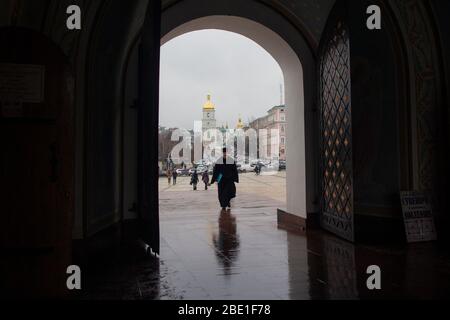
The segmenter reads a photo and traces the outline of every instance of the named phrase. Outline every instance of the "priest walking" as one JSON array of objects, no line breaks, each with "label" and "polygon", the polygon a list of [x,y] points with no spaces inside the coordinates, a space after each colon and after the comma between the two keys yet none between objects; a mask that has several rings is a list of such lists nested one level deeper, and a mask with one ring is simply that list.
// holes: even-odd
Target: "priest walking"
[{"label": "priest walking", "polygon": [[231,208],[231,200],[236,197],[236,188],[235,183],[239,183],[239,177],[236,164],[233,158],[227,156],[227,149],[223,147],[223,156],[218,159],[214,167],[212,181],[211,179],[211,184],[218,182],[218,194],[220,205],[224,211]]}]

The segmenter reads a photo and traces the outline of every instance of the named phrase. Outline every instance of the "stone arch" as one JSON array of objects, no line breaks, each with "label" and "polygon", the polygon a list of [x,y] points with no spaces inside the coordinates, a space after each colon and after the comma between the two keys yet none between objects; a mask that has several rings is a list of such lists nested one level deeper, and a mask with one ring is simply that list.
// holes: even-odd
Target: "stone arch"
[{"label": "stone arch", "polygon": [[216,29],[228,31],[240,34],[254,41],[260,45],[279,63],[284,75],[286,91],[285,96],[288,114],[287,155],[287,162],[295,165],[288,166],[287,179],[287,212],[294,214],[306,219],[306,195],[305,136],[304,101],[303,68],[298,56],[292,49],[289,44],[273,31],[261,24],[245,18],[230,16],[209,16],[195,19],[183,24],[167,33],[161,38],[161,45],[181,35],[189,32],[207,29]]},{"label": "stone arch", "polygon": [[440,150],[442,134],[438,125],[443,114],[440,106],[443,105],[442,92],[442,79],[439,61],[438,45],[433,30],[431,17],[423,1],[388,1],[398,22],[407,57],[407,65],[409,76],[411,111],[411,124],[412,128],[411,139],[413,153],[414,189],[429,192],[436,201],[438,197],[436,188],[441,184],[439,170],[443,150]]},{"label": "stone arch", "polygon": [[[255,37],[256,42],[264,41],[265,33],[278,40],[279,48],[274,45],[270,48],[263,44],[266,49],[277,60],[283,60],[285,76],[295,78],[297,73],[290,70],[289,60],[294,61],[291,65],[297,64],[298,75],[302,71],[302,76],[290,82],[295,83],[292,90],[293,100],[298,100],[299,107],[290,112],[298,112],[289,117],[296,119],[301,119],[301,125],[290,126],[294,133],[289,133],[289,127],[287,135],[295,138],[305,139],[301,143],[302,155],[298,154],[296,160],[294,153],[292,158],[293,168],[302,161],[304,168],[298,169],[292,175],[291,181],[302,181],[302,183],[294,183],[288,188],[289,192],[287,210],[300,225],[300,229],[304,230],[307,216],[319,212],[317,173],[317,152],[315,139],[317,138],[317,115],[315,111],[316,88],[315,81],[315,53],[303,34],[288,19],[268,5],[255,2],[248,3],[236,2],[225,3],[217,1],[202,7],[197,5],[192,1],[183,1],[162,9],[161,37],[163,42],[179,33],[185,32],[190,28],[217,28],[240,33],[250,38]],[[134,44],[129,54],[126,69],[126,79],[132,80],[137,79],[136,70],[141,33],[136,30]],[[136,84],[130,85],[126,83],[125,96],[133,96],[126,93],[137,90]],[[131,218],[136,217],[134,213],[125,213],[125,217]],[[132,103],[133,98],[126,100],[125,105]],[[234,28],[230,21],[238,23]],[[304,96],[300,99],[302,91]],[[296,134],[296,130],[302,133]],[[291,141],[295,144],[299,141]],[[212,16],[216,19],[207,18]]]}]

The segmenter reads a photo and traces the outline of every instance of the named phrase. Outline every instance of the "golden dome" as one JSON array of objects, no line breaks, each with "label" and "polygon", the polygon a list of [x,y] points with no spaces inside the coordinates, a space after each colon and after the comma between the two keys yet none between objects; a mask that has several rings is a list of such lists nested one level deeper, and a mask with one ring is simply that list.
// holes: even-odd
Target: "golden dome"
[{"label": "golden dome", "polygon": [[211,95],[207,95],[207,102],[204,104],[203,109],[206,110],[215,110],[215,106],[214,105],[211,101]]},{"label": "golden dome", "polygon": [[238,122],[236,126],[237,129],[242,129],[244,128],[244,124],[241,118],[242,117],[239,117]]}]

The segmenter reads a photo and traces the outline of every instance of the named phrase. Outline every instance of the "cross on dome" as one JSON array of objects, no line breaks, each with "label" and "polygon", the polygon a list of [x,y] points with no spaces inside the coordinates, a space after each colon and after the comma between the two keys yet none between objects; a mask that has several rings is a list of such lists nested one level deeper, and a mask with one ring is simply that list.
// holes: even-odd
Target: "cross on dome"
[{"label": "cross on dome", "polygon": [[203,109],[206,110],[215,110],[215,106],[214,105],[211,101],[211,96],[209,93],[207,96],[207,102],[204,104]]}]

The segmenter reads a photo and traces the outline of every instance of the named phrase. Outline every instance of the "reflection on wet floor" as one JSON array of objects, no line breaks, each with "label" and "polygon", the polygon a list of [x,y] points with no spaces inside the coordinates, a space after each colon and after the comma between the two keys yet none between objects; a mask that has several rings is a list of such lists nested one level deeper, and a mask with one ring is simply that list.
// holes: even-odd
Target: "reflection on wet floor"
[{"label": "reflection on wet floor", "polygon": [[236,218],[230,211],[223,211],[220,215],[218,221],[219,229],[218,233],[213,231],[212,239],[215,249],[216,256],[221,264],[225,275],[230,275],[233,269],[233,264],[237,261],[239,252],[239,237],[237,233],[237,229]]},{"label": "reflection on wet floor", "polygon": [[[164,203],[161,204],[161,255],[159,259],[151,258],[127,248],[122,250],[114,256],[113,262],[104,263],[89,271],[85,298],[103,299],[107,298],[120,299],[252,299],[256,300],[339,299],[388,299],[409,298],[426,299],[450,297],[450,256],[439,250],[434,243],[429,243],[391,247],[377,247],[352,244],[323,231],[312,231],[305,235],[294,234],[278,228],[275,210],[279,203],[266,201],[263,197],[248,199],[259,203],[258,208],[251,208],[244,195],[235,203],[231,212],[220,213],[214,200],[199,207],[184,205],[186,193],[173,191],[170,195],[164,195],[171,207],[170,211],[164,211]],[[367,277],[366,270],[369,265],[379,265],[382,271],[382,291],[369,291],[366,286]],[[206,194],[200,192],[189,194],[191,203],[201,203]]]},{"label": "reflection on wet floor", "polygon": [[[275,219],[272,215],[257,213],[241,212],[236,214],[226,213],[219,216],[189,215],[163,222],[163,245],[160,259],[150,258],[137,251],[121,250],[114,263],[100,266],[90,277],[87,298],[140,299],[254,299],[258,300],[277,299],[315,299],[438,298],[450,297],[450,261],[448,255],[441,254],[433,244],[423,244],[406,247],[390,248],[355,246],[324,232],[316,231],[304,236],[293,234],[276,228]],[[366,287],[366,268],[374,263],[382,268],[382,290],[378,292],[369,291]]]}]

